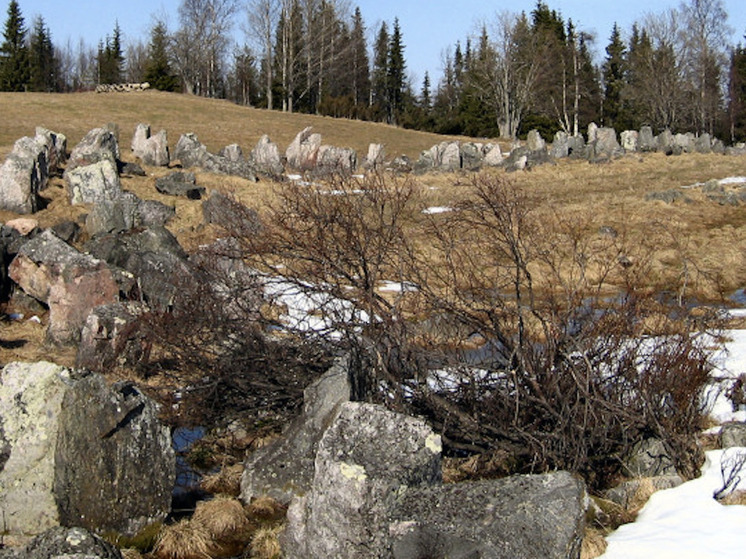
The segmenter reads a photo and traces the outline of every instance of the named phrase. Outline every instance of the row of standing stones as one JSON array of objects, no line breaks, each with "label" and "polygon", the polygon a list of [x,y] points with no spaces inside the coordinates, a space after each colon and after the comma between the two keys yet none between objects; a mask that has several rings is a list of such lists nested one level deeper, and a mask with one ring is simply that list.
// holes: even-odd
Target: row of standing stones
[{"label": "row of standing stones", "polygon": [[[52,174],[64,171],[71,203],[92,206],[85,223],[91,240],[82,252],[73,247],[63,227],[42,231],[3,226],[0,239],[8,276],[23,293],[49,307],[48,337],[53,343],[78,345],[77,369],[69,370],[50,363],[10,364],[3,369],[0,386],[0,512],[7,533],[39,537],[17,556],[29,557],[55,534],[66,542],[98,542],[92,534],[60,530],[57,526],[132,533],[167,516],[174,482],[174,455],[167,429],[157,420],[157,407],[131,383],[108,385],[102,376],[84,371],[141,359],[148,343],[129,327],[148,304],[172,305],[179,289],[175,278],[212,281],[194,273],[193,261],[164,226],[174,208],[123,192],[120,181],[122,166],[116,134],[110,128],[93,129],[67,157],[65,136],[40,128],[34,138],[20,139],[0,172],[0,199],[4,208],[23,214],[39,209],[39,194]],[[289,426],[282,439],[246,458],[241,497],[247,502],[265,493],[290,506],[283,541],[286,557],[464,557],[577,557],[588,502],[582,482],[565,472],[462,484],[441,484],[439,438],[423,422],[362,403],[366,395],[352,394],[350,366],[341,361],[306,391],[304,414]],[[276,146],[265,137],[246,159],[235,145],[213,155],[191,133],[181,137],[174,153],[184,166],[253,178],[258,174],[278,176],[287,164],[298,170],[318,171],[320,161],[339,170],[341,160],[353,170],[354,152],[322,147],[319,136],[304,130],[287,150],[284,162]],[[170,164],[165,132],[151,136],[148,126],[139,125],[133,138],[132,151],[147,165]],[[173,180],[186,186],[181,189],[162,183],[157,189],[196,198],[202,195],[187,172]],[[215,193],[202,204],[206,222],[222,213],[214,207],[236,202]],[[648,475],[676,476],[669,464],[645,462],[634,471]],[[442,165],[455,144],[443,144],[428,151]],[[90,556],[115,557],[119,552],[100,545],[101,551],[85,551]],[[532,134],[526,147],[529,153],[547,151]],[[76,546],[54,551],[54,556],[81,553]],[[373,147],[365,164],[384,159]],[[639,456],[660,456],[658,449],[642,448]],[[21,176],[24,189],[6,187]],[[129,300],[136,286],[140,301]]]}]

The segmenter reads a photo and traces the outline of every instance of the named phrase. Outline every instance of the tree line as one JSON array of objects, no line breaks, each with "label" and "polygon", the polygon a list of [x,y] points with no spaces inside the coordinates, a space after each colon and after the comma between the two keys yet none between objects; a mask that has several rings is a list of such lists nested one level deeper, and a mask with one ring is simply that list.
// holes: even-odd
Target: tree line
[{"label": "tree line", "polygon": [[[540,0],[530,13],[500,13],[476,34],[456,43],[444,58],[442,75],[435,85],[426,72],[418,93],[407,72],[403,32],[398,21],[382,22],[376,30],[368,30],[359,7],[351,10],[345,0],[180,0],[177,30],[171,31],[163,20],[155,21],[146,40],[130,40],[125,48],[119,24],[94,48],[83,43],[55,46],[43,17],[37,15],[28,30],[17,0],[10,1],[0,52],[0,89],[8,91],[74,91],[91,89],[101,83],[149,81],[156,89],[229,99],[237,103],[270,109],[380,121],[436,132],[491,137],[519,137],[534,127],[550,138],[557,130],[576,135],[592,121],[621,130],[649,125],[658,130],[706,132],[733,141],[746,139],[746,47],[730,45],[727,15],[721,0],[686,0],[678,8],[647,16],[625,31],[614,24],[601,62],[594,61],[595,38]],[[231,37],[235,22],[240,21],[245,43],[239,45]]]}]

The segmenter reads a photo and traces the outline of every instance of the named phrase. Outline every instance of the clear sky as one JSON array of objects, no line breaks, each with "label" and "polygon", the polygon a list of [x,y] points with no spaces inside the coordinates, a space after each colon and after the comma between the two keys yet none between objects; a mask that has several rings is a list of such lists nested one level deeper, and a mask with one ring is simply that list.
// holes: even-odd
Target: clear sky
[{"label": "clear sky", "polygon": [[[489,2],[482,0],[357,0],[350,0],[352,6],[359,5],[370,34],[370,40],[382,21],[393,22],[395,16],[399,18],[405,46],[405,57],[417,91],[426,70],[430,73],[433,83],[437,82],[442,70],[442,54],[450,47],[470,34],[475,34],[482,22],[490,23],[500,11],[529,12],[536,6],[536,0],[520,0]],[[50,29],[54,43],[62,46],[69,40],[76,46],[80,38],[93,47],[113,30],[116,20],[120,25],[126,42],[130,40],[146,39],[154,16],[165,17],[171,29],[175,29],[178,22],[177,10],[180,0],[78,0],[63,3],[51,0],[18,0],[23,15],[29,27],[34,16],[40,13]],[[544,0],[550,8],[559,11],[565,20],[571,18],[579,29],[594,33],[597,37],[595,49],[601,56],[609,38],[614,21],[618,23],[623,32],[627,32],[634,21],[641,19],[648,12],[656,13],[680,5],[680,0],[616,0],[608,1],[590,0]],[[728,23],[733,29],[733,43],[744,42],[746,31],[746,0],[722,0],[729,15]],[[9,0],[1,1],[3,23]],[[243,41],[243,36],[236,24],[236,38]],[[246,19],[243,12],[240,16],[241,23]]]}]

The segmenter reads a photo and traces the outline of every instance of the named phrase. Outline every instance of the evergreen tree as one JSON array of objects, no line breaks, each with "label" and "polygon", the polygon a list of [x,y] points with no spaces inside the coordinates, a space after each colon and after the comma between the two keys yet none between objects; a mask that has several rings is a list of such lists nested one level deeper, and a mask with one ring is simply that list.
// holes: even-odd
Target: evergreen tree
[{"label": "evergreen tree", "polygon": [[44,91],[49,92],[55,90],[57,85],[57,63],[54,50],[49,31],[41,15],[34,19],[34,24],[30,39],[29,52],[29,90],[34,91]]},{"label": "evergreen tree", "polygon": [[365,34],[365,28],[360,9],[356,8],[353,18],[353,24],[351,36],[351,65],[353,85],[353,101],[356,108],[356,112],[368,101],[371,87],[369,62]]},{"label": "evergreen tree", "polygon": [[148,46],[148,55],[144,78],[153,88],[164,91],[177,91],[179,87],[179,80],[171,68],[168,51],[169,37],[167,26],[164,21],[158,21],[152,28],[150,34],[150,42]]},{"label": "evergreen tree", "polygon": [[112,37],[106,37],[105,43],[99,43],[97,62],[98,62],[98,79],[100,84],[113,84],[122,82],[122,73],[124,61],[121,39],[121,30],[117,21]]},{"label": "evergreen tree", "polygon": [[617,24],[615,23],[612,30],[609,44],[606,48],[607,56],[603,65],[604,94],[603,109],[603,121],[605,125],[614,127],[619,132],[623,130],[626,124],[623,117],[622,94],[626,84],[626,47],[621,38],[621,34]]},{"label": "evergreen tree", "polygon": [[730,61],[729,84],[729,98],[728,113],[731,141],[735,142],[740,141],[746,141],[746,49],[739,44],[732,52]]},{"label": "evergreen tree", "polygon": [[17,0],[11,0],[9,4],[3,38],[3,42],[0,48],[0,90],[7,91],[24,91],[29,81],[29,68],[28,51],[26,43],[27,31]]},{"label": "evergreen tree", "polygon": [[387,115],[389,123],[398,123],[401,116],[405,108],[405,98],[406,90],[405,75],[406,65],[404,57],[404,49],[399,21],[395,18],[392,34],[390,40],[388,52],[387,81]]},{"label": "evergreen tree", "polygon": [[422,109],[426,111],[430,110],[432,106],[431,91],[431,87],[429,74],[426,70],[424,77],[421,91],[419,104]]},{"label": "evergreen tree", "polygon": [[584,129],[592,122],[599,122],[602,99],[599,71],[597,66],[593,62],[592,56],[588,47],[589,35],[580,32],[578,40],[578,57],[579,61],[578,68],[578,77],[580,96],[578,115],[579,125],[578,130],[572,130],[573,133],[579,132],[580,129]]},{"label": "evergreen tree", "polygon": [[390,36],[389,36],[387,24],[383,22],[377,34],[374,46],[374,56],[371,80],[371,95],[370,99],[371,117],[376,120],[382,119],[386,112],[387,94],[388,58]]}]

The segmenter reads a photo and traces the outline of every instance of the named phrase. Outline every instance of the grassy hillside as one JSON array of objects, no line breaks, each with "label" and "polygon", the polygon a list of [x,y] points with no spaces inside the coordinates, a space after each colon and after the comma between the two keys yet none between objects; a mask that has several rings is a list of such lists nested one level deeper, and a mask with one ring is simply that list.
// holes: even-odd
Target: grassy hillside
[{"label": "grassy hillside", "polygon": [[384,143],[389,156],[404,154],[416,158],[420,152],[443,140],[442,136],[422,132],[403,130],[389,125],[300,114],[289,114],[239,106],[226,101],[155,91],[133,93],[80,93],[74,94],[0,93],[0,157],[4,158],[17,138],[33,134],[37,125],[67,135],[71,148],[88,130],[111,122],[120,125],[120,146],[128,149],[136,124],[149,123],[154,133],[163,128],[168,132],[170,143],[174,146],[182,133],[193,132],[213,152],[228,144],[238,143],[246,153],[254,146],[262,135],[266,134],[284,150],[299,131],[310,125],[322,135],[324,143],[355,149],[360,157],[366,155],[369,143]]}]

